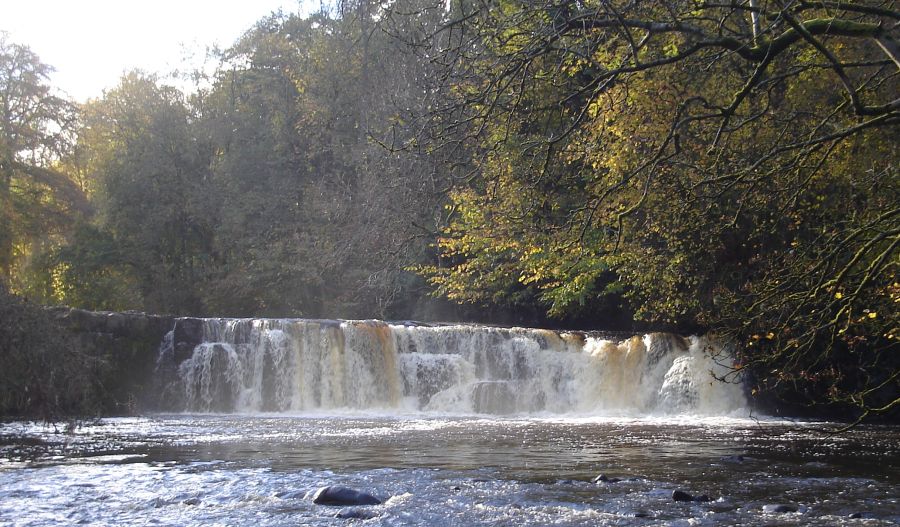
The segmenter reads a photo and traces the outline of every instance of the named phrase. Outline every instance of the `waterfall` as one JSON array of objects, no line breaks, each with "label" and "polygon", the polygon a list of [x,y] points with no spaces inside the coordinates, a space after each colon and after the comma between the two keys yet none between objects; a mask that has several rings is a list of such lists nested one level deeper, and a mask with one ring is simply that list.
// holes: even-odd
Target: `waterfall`
[{"label": "waterfall", "polygon": [[173,410],[209,412],[295,412],[342,409],[426,412],[547,415],[663,415],[682,414],[725,415],[743,411],[746,402],[741,385],[716,380],[728,371],[729,359],[722,349],[703,338],[657,333],[618,340],[589,333],[460,325],[432,326],[378,322],[282,319],[179,319],[173,333],[195,326],[193,341],[177,351],[178,339],[169,334],[162,347],[158,371]]}]

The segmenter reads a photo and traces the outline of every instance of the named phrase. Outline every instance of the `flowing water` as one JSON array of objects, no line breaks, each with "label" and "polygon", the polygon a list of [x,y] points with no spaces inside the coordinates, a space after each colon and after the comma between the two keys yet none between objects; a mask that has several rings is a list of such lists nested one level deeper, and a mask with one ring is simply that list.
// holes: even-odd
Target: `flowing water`
[{"label": "flowing water", "polygon": [[713,376],[725,376],[731,363],[726,351],[703,339],[654,334],[619,341],[588,333],[463,325],[449,326],[398,325],[375,321],[345,321],[204,319],[202,337],[188,358],[179,356],[170,338],[160,354],[160,378],[172,409],[227,412],[298,411],[342,409],[504,414],[669,415],[687,413],[706,415],[746,414],[746,402],[740,384],[717,382]]},{"label": "flowing water", "polygon": [[[106,420],[67,430],[24,423],[0,424],[0,525],[515,525],[896,525],[900,520],[900,429],[863,426],[837,436],[822,433],[829,425],[752,418],[741,386],[715,381],[728,370],[727,352],[705,341],[660,334],[618,341],[594,334],[454,326],[427,327],[370,322],[206,320],[199,340],[180,352],[176,336],[169,335],[160,353],[158,386],[165,413]],[[312,492],[326,485],[341,485],[374,494],[383,504],[339,508],[312,503]],[[674,490],[710,496],[709,502],[674,502]],[[776,512],[775,505],[786,505],[790,512]],[[608,481],[593,482],[602,473]]]}]

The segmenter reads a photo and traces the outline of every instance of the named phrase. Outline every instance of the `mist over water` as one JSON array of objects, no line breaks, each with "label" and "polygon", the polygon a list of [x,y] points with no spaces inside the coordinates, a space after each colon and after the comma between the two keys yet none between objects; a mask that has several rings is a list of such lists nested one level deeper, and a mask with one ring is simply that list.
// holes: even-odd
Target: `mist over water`
[{"label": "mist over water", "polygon": [[618,341],[579,332],[463,325],[431,326],[389,324],[377,321],[345,321],[209,319],[204,321],[203,340],[184,361],[177,363],[170,339],[161,351],[160,370],[170,372],[164,383],[173,401],[171,410],[211,412],[292,412],[344,409],[507,415],[747,415],[748,411],[741,384],[716,380],[727,374],[731,359],[720,347],[701,338],[657,333]]}]

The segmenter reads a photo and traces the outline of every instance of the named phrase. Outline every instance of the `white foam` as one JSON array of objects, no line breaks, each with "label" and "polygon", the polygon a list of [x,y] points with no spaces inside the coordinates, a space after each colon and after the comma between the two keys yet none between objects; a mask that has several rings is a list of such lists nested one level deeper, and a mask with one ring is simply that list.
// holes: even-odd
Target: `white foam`
[{"label": "white foam", "polygon": [[685,338],[668,334],[654,334],[617,341],[545,330],[467,326],[426,327],[393,325],[375,321],[347,321],[339,324],[302,320],[211,320],[205,320],[205,340],[177,369],[186,408],[190,411],[263,412],[342,412],[346,410],[404,413],[427,412],[453,414],[487,413],[520,416],[610,416],[614,417],[694,415],[724,416],[748,413],[741,385],[716,380],[728,371],[722,347],[701,338]]}]

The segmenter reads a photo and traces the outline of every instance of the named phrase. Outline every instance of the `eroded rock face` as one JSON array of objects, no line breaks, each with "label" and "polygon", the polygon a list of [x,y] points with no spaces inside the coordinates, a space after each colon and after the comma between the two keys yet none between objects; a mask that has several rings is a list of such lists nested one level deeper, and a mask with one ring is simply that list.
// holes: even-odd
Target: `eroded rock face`
[{"label": "eroded rock face", "polygon": [[179,318],[174,321],[174,326],[169,326],[173,332],[174,360],[176,364],[179,364],[192,355],[194,349],[203,342],[203,320],[195,318]]},{"label": "eroded rock face", "polygon": [[89,333],[136,339],[156,340],[152,345],[157,346],[163,335],[172,330],[175,319],[169,316],[154,315],[138,312],[112,312],[94,311],[65,307],[52,307],[47,309],[56,321],[65,328],[77,333]]},{"label": "eroded rock face", "polygon": [[154,376],[160,343],[168,332],[172,330],[175,321],[174,317],[154,315],[137,312],[97,312],[65,307],[47,308],[54,321],[72,337],[85,352],[102,358],[107,366],[99,380],[107,390],[107,397],[103,404],[104,413],[111,415],[125,415],[156,408]]}]

